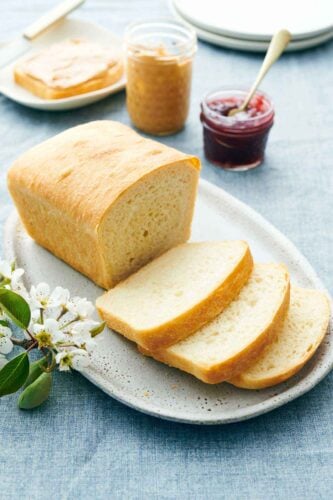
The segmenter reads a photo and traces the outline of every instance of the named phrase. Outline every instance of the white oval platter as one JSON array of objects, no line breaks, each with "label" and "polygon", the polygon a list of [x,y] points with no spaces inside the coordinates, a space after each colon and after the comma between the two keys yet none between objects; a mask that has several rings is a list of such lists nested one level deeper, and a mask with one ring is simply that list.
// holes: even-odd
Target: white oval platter
[{"label": "white oval platter", "polygon": [[[46,99],[42,99],[34,95],[19,85],[15,83],[13,76],[13,68],[17,61],[14,61],[0,71],[0,92],[8,98],[22,105],[32,108],[49,111],[62,111],[82,107],[98,101],[125,88],[126,82],[125,76],[112,85],[104,88],[83,94],[61,99],[50,100]],[[33,44],[31,49],[21,57],[25,57],[30,53],[40,50],[52,44],[71,38],[82,38],[100,43],[114,48],[121,53],[122,49],[122,40],[106,29],[96,24],[78,19],[72,18],[65,18],[52,29],[39,37]]]},{"label": "white oval platter", "polygon": [[[257,391],[240,390],[226,383],[215,385],[207,385],[187,374],[161,364],[138,353],[135,345],[110,330],[104,333],[92,355],[92,365],[82,374],[98,387],[111,396],[129,406],[150,415],[179,422],[197,424],[219,424],[239,421],[265,413],[292,400],[313,388],[333,368],[332,324],[329,332],[315,355],[299,374],[288,381],[273,388]],[[289,240],[262,217],[250,208],[227,193],[206,181],[201,180],[194,220],[192,240],[245,239],[250,244],[255,260],[261,262],[284,262],[289,268],[293,282],[301,286],[323,289],[323,285],[307,261]],[[93,301],[103,292],[100,288],[32,241],[21,226],[18,216],[15,211],[8,220],[5,229],[5,257],[11,258],[15,257],[19,266],[25,267],[26,273],[25,277],[27,286],[45,280],[52,286],[60,285],[68,288],[73,295],[85,296]]]}]

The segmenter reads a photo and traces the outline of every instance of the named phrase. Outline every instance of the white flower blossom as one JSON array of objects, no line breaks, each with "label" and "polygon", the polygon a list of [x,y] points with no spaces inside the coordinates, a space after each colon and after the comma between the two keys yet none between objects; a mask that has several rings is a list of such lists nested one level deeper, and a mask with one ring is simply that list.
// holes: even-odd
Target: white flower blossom
[{"label": "white flower blossom", "polygon": [[12,351],[13,347],[13,342],[12,344],[11,337],[12,333],[10,329],[8,327],[0,325],[0,354],[8,354]]},{"label": "white flower blossom", "polygon": [[50,288],[48,284],[44,283],[39,283],[36,287],[32,285],[30,292],[30,303],[31,307],[35,309],[40,308],[45,309],[47,306],[50,295]]},{"label": "white flower blossom", "polygon": [[70,293],[68,289],[63,288],[59,286],[57,286],[51,294],[48,306],[51,307],[60,307],[60,306],[64,308],[67,307],[67,304],[70,298]]},{"label": "white flower blossom", "polygon": [[[30,306],[31,313],[31,317],[29,325],[27,330],[31,332],[33,332],[35,323],[40,323],[40,309],[36,309],[32,310]],[[31,339],[30,335],[26,332],[28,331],[23,330],[23,334],[26,339]],[[28,303],[30,302],[28,299]]]},{"label": "white flower blossom", "polygon": [[45,283],[39,283],[36,287],[32,285],[30,292],[30,304],[33,309],[42,308],[40,309],[55,308],[61,306],[65,307],[69,299],[70,295],[68,290],[61,287],[56,287],[51,293],[49,285]]},{"label": "white flower blossom", "polygon": [[59,366],[59,371],[67,371],[71,368],[79,371],[87,367],[90,363],[89,357],[87,352],[83,349],[74,349],[70,350],[64,349],[57,353],[56,358],[56,362]]},{"label": "white flower blossom", "polygon": [[97,322],[90,320],[84,321],[79,321],[73,324],[70,333],[75,344],[81,347],[85,347],[89,352],[94,346],[95,348],[96,343],[95,339],[91,335],[90,330],[99,324]]},{"label": "white flower blossom", "polygon": [[35,337],[38,342],[38,347],[52,347],[59,344],[64,343],[68,340],[68,337],[60,330],[58,321],[52,318],[47,318],[42,325],[37,323],[33,325],[33,332]]},{"label": "white flower blossom", "polygon": [[[40,320],[40,308],[31,310],[31,322],[34,323],[39,322]],[[32,326],[33,328],[33,325]]]},{"label": "white flower blossom", "polygon": [[81,320],[85,319],[90,316],[91,316],[94,310],[94,307],[92,303],[85,298],[75,297],[73,297],[67,304],[67,309],[73,314]]},{"label": "white flower blossom", "polygon": [[21,279],[23,274],[24,274],[24,270],[20,268],[14,269],[13,270],[13,266],[6,261],[2,260],[0,262],[0,281],[4,280],[3,279],[7,280],[10,284],[12,289],[15,290],[18,288],[20,280]]},{"label": "white flower blossom", "polygon": [[8,360],[1,354],[0,355],[0,370],[7,364]]},{"label": "white flower blossom", "polygon": [[[95,310],[93,304],[85,298],[75,297],[71,298],[68,290],[58,286],[52,291],[47,283],[40,283],[36,286],[32,286],[29,294],[21,280],[24,270],[15,268],[6,261],[0,261],[0,280],[1,286],[20,294],[29,304],[31,311],[31,320],[27,331],[21,331],[26,339],[36,338],[39,349],[46,348],[51,349],[56,352],[56,360],[59,370],[64,371],[72,369],[81,371],[90,364],[89,353],[96,344],[96,340],[91,336],[91,330],[95,328],[99,331],[99,323],[90,318]],[[4,322],[0,327],[0,370],[7,362],[6,356],[13,348],[13,343],[11,339],[11,331]],[[6,314],[0,315],[0,319],[6,320]]]}]

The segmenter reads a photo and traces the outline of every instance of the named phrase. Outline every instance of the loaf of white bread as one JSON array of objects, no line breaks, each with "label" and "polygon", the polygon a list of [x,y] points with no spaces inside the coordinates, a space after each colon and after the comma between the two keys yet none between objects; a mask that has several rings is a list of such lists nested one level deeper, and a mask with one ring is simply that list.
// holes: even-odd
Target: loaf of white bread
[{"label": "loaf of white bread", "polygon": [[108,289],[160,254],[189,238],[200,167],[199,159],[149,139],[143,138],[131,129],[120,123],[109,121],[97,121],[74,127],[34,147],[17,159],[8,174],[8,185],[22,221],[29,235],[38,243],[101,286]]},{"label": "loaf of white bread", "polygon": [[185,243],[189,237],[200,167],[199,159],[142,137],[122,124],[108,121],[98,121],[75,127],[35,147],[20,157],[9,171],[8,185],[26,230],[38,243],[104,288],[114,288],[97,299],[97,308],[108,326],[137,343],[142,353],[187,372],[207,383],[228,382],[242,388],[259,389],[280,383],[299,371],[315,352],[326,334],[330,313],[328,299],[322,292],[292,287],[290,300],[289,273],[282,264],[254,264],[247,243],[240,241]]}]

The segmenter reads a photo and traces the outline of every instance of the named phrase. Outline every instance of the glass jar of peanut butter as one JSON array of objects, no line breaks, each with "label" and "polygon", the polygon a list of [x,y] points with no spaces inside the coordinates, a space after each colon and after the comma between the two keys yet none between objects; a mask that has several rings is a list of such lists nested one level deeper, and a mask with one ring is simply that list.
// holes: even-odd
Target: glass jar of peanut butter
[{"label": "glass jar of peanut butter", "polygon": [[131,120],[136,127],[147,133],[155,135],[165,135],[175,133],[183,127],[187,117],[189,108],[192,72],[192,62],[196,49],[196,36],[193,29],[175,21],[162,20],[136,23],[129,26],[126,31],[127,75],[127,107]]}]

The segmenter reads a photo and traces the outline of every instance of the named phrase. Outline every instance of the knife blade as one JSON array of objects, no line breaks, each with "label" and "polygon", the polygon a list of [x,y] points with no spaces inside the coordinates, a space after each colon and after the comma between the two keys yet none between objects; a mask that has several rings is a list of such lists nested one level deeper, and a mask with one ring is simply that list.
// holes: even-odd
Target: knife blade
[{"label": "knife blade", "polygon": [[54,24],[61,20],[68,14],[83,4],[85,0],[65,0],[45,14],[32,24],[27,27],[19,37],[9,42],[5,43],[0,46],[0,68],[3,68],[19,57],[30,50],[33,46],[33,41],[42,33],[46,30],[54,26]]}]

